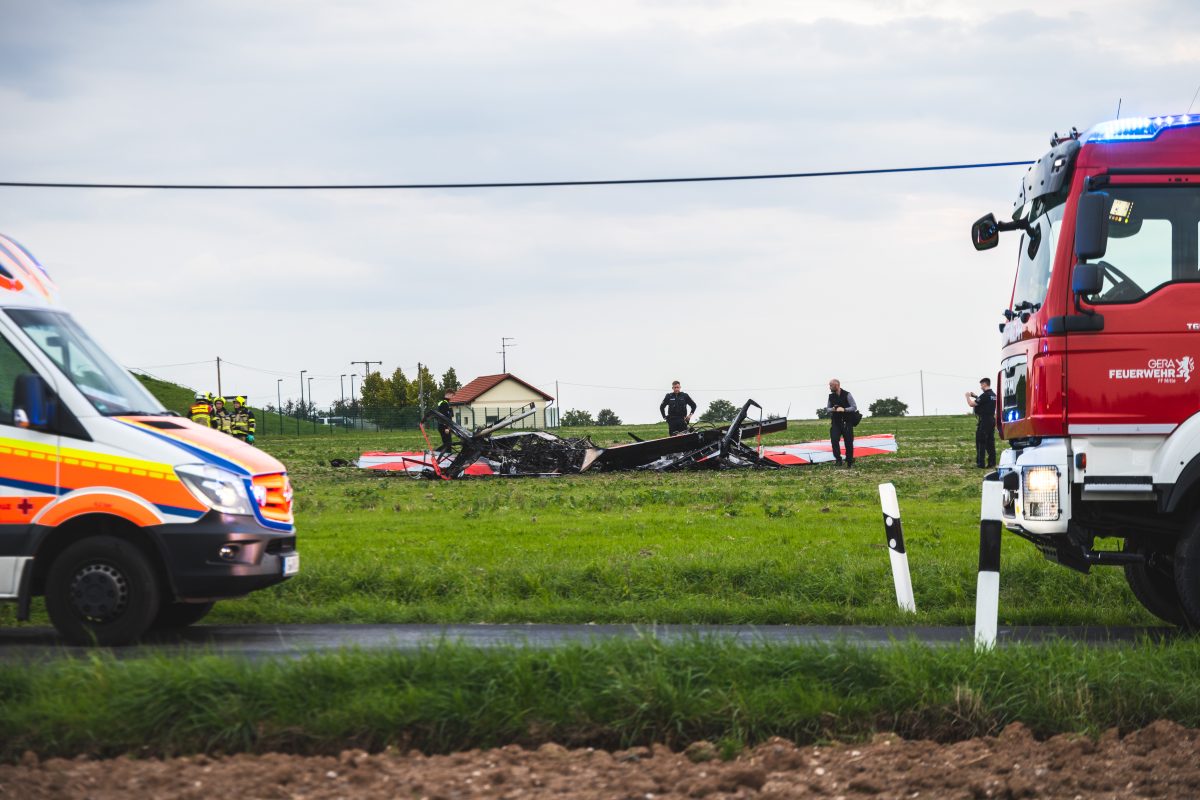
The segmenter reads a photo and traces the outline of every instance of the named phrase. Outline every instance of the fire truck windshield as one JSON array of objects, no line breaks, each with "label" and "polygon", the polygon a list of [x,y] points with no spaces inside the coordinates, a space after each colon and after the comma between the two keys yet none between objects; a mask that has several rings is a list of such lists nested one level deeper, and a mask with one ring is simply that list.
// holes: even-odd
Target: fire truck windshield
[{"label": "fire truck windshield", "polygon": [[1014,311],[1034,310],[1042,305],[1047,292],[1051,270],[1057,245],[1057,231],[1063,217],[1064,206],[1061,202],[1048,210],[1035,203],[1033,213],[1043,212],[1031,221],[1031,230],[1022,235],[1018,268],[1012,301]]},{"label": "fire truck windshield", "polygon": [[1200,187],[1192,185],[1168,186],[1129,186],[1113,185],[1107,190],[1110,198],[1108,237],[1105,255],[1099,262],[1103,269],[1104,279],[1103,290],[1094,298],[1097,303],[1132,303],[1170,283],[1200,280],[1200,266],[1197,262],[1198,234],[1200,227]]}]

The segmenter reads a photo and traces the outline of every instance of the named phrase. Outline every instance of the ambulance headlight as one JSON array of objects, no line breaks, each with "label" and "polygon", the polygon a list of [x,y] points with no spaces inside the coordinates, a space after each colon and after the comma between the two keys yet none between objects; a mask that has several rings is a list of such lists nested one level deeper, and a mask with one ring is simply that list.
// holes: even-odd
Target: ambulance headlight
[{"label": "ambulance headlight", "polygon": [[1024,507],[1024,517],[1029,520],[1056,520],[1060,517],[1059,474],[1058,468],[1054,466],[1027,467],[1023,471],[1023,487],[1022,496]]},{"label": "ambulance headlight", "polygon": [[211,465],[193,464],[175,467],[175,472],[185,487],[201,502],[212,509],[229,514],[252,515],[252,511],[249,498],[246,492],[244,478],[232,472]]}]

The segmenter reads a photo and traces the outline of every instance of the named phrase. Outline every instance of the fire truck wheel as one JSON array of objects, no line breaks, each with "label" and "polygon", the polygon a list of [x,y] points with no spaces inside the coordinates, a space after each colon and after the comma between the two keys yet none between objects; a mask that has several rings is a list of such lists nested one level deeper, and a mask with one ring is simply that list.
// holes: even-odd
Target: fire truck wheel
[{"label": "fire truck wheel", "polygon": [[135,545],[114,537],[98,536],[84,539],[67,547],[50,565],[45,585],[45,602],[51,621],[64,639],[75,645],[122,645],[134,642],[149,629],[159,606],[158,582],[148,559]]},{"label": "fire truck wheel", "polygon": [[197,622],[207,615],[214,606],[215,602],[197,603],[181,603],[164,601],[160,606],[158,613],[152,624],[152,628],[161,630],[187,627]]},{"label": "fire truck wheel", "polygon": [[1125,552],[1140,552],[1147,557],[1146,563],[1125,565],[1124,570],[1125,578],[1134,596],[1151,614],[1173,625],[1187,626],[1187,621],[1176,586],[1173,567],[1169,555],[1138,544],[1127,539],[1124,548]]},{"label": "fire truck wheel", "polygon": [[1191,628],[1200,630],[1200,513],[1194,519],[1177,545],[1174,560],[1175,581],[1183,612]]}]

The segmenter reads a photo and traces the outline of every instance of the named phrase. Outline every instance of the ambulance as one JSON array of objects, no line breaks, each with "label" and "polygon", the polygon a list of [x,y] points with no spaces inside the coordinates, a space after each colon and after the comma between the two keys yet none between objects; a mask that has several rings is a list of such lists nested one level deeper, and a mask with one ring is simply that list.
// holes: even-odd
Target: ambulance
[{"label": "ambulance", "polygon": [[32,597],[43,596],[49,617],[62,637],[72,644],[120,645],[134,642],[153,629],[179,628],[200,620],[217,602],[282,582],[298,572],[290,481],[283,464],[248,444],[169,412],[129,373],[100,348],[63,307],[53,280],[31,253],[14,240],[0,234],[0,599],[17,602],[17,620],[28,620]]},{"label": "ambulance", "polygon": [[988,214],[971,227],[975,249],[992,249],[1004,230],[1019,234],[1013,291],[1002,315],[998,416],[999,431],[1010,444],[991,480],[1003,483],[999,490],[985,492],[985,519],[999,520],[1012,532],[1034,543],[1047,558],[1083,573],[1098,565],[1122,568],[1134,597],[1155,616],[1180,626],[1200,628],[1200,373],[1195,372],[1200,350],[1200,113],[1113,120],[1051,139],[1051,148],[1027,171],[1007,221]]}]

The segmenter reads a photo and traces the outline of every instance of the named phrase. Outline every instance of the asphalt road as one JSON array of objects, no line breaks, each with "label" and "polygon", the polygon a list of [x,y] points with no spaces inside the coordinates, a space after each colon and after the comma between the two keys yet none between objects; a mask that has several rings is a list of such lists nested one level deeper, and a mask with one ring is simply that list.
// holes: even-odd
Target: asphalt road
[{"label": "asphalt road", "polygon": [[[747,644],[776,643],[826,643],[845,642],[870,647],[889,646],[898,642],[916,641],[936,647],[973,641],[973,629],[966,626],[933,627],[831,626],[473,624],[461,625],[200,625],[179,631],[156,634],[140,645],[106,649],[120,659],[155,654],[180,655],[210,653],[258,659],[355,648],[363,650],[413,650],[449,641],[477,647],[551,647],[569,643],[586,643],[620,638],[651,637],[667,642],[693,638],[729,640]],[[1073,640],[1099,646],[1148,638],[1160,641],[1178,635],[1174,629],[1162,627],[1080,627],[1018,626],[999,628],[998,644]],[[40,661],[62,657],[82,657],[95,650],[64,645],[51,627],[0,628],[0,661]]]}]

